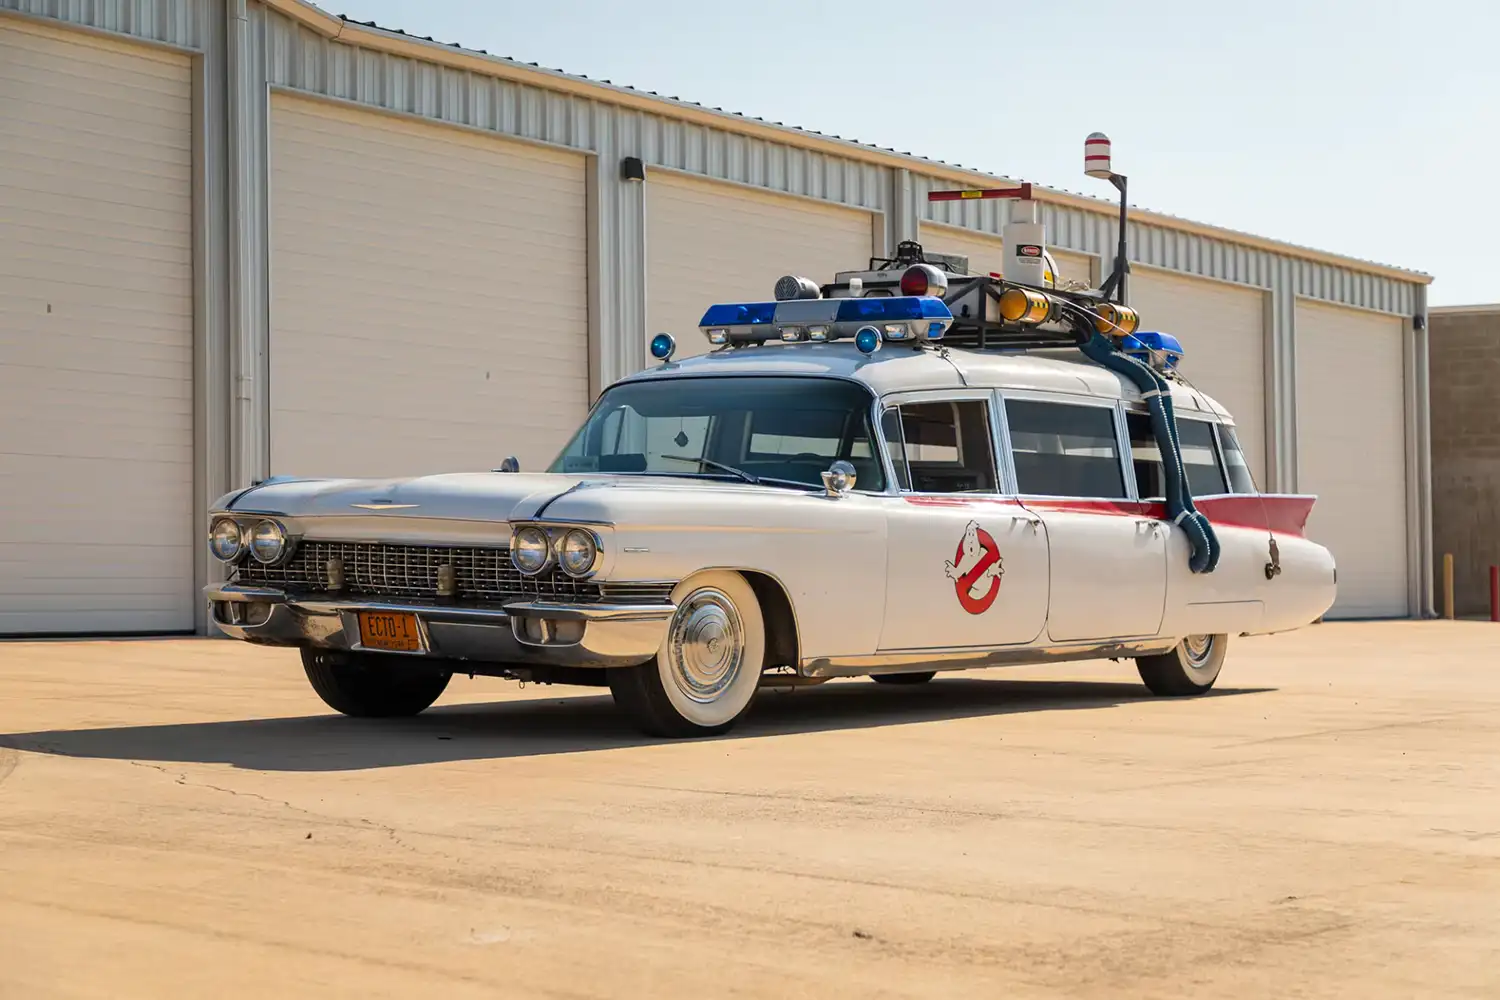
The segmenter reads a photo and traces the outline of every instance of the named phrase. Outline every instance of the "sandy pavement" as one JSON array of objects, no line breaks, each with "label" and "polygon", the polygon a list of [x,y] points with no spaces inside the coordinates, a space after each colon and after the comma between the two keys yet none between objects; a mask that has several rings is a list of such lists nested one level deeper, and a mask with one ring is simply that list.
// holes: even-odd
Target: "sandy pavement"
[{"label": "sandy pavement", "polygon": [[542,997],[695,998],[730,996],[845,998],[1500,997],[1500,627],[1484,622],[1324,624],[1291,635],[1234,641],[1218,694],[1197,700],[1149,699],[1128,662],[953,675],[916,690],[851,681],[762,697],[754,717],[727,739],[671,743],[640,738],[615,715],[607,694],[458,678],[435,709],[415,720],[368,722],[327,715],[291,654],[212,640],[0,644],[0,998]]}]

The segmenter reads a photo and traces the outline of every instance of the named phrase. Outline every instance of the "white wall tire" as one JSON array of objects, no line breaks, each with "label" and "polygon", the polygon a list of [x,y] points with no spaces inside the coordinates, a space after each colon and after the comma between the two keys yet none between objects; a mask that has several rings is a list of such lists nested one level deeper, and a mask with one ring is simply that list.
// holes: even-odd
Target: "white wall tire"
[{"label": "white wall tire", "polygon": [[1226,634],[1188,636],[1180,641],[1172,651],[1161,655],[1140,657],[1136,659],[1139,674],[1150,691],[1160,696],[1187,696],[1205,693],[1212,688],[1221,670],[1227,652],[1228,638]]},{"label": "white wall tire", "polygon": [[672,598],[678,609],[670,622],[655,660],[636,667],[607,670],[614,702],[648,735],[674,738],[717,735],[727,731],[747,713],[758,691],[765,658],[765,621],[751,585],[738,573],[711,570],[693,576],[674,587]]}]

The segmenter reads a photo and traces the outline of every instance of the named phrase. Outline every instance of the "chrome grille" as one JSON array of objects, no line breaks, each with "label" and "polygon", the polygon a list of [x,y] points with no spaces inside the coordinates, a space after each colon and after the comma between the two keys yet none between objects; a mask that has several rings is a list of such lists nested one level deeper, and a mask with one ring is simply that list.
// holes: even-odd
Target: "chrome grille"
[{"label": "chrome grille", "polygon": [[670,603],[672,591],[676,585],[670,582],[619,582],[600,584],[604,602],[619,604],[645,604]]},{"label": "chrome grille", "polygon": [[[438,595],[438,568],[444,565],[453,566],[458,600],[489,602],[536,599],[576,602],[621,602],[612,589],[607,597],[596,582],[574,580],[555,568],[537,577],[523,576],[512,564],[508,548],[424,546],[320,541],[303,541],[285,564],[267,567],[251,560],[237,568],[236,583],[327,593],[331,588],[327,567],[330,559],[341,559],[345,584],[339,593],[386,598],[430,599]],[[634,596],[634,588],[623,592]]]}]

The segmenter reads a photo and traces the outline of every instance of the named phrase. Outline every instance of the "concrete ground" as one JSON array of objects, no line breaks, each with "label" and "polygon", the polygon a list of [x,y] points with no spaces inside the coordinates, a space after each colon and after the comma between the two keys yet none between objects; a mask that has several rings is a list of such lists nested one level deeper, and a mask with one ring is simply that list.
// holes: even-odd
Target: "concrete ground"
[{"label": "concrete ground", "polygon": [[766,698],[732,737],[689,744],[645,740],[618,719],[606,694],[458,678],[436,708],[414,720],[375,723],[331,716],[309,690],[294,655],[212,640],[0,644],[0,998],[533,997],[1047,997],[1500,997],[1500,627],[1487,622],[1324,624],[1289,635],[1235,641],[1217,693],[1197,700],[1151,700],[1126,662],[955,675],[915,690],[851,680]]}]

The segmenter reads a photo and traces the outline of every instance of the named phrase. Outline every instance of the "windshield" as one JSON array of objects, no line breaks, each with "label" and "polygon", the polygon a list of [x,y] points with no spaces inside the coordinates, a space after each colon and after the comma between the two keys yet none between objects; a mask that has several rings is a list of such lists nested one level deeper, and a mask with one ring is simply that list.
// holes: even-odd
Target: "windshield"
[{"label": "windshield", "polygon": [[821,474],[837,459],[851,461],[857,472],[856,489],[881,492],[886,487],[882,468],[872,447],[871,394],[859,384],[816,377],[726,376],[652,380],[621,385],[608,390],[548,471],[568,473],[625,473],[777,480],[822,488]]}]

